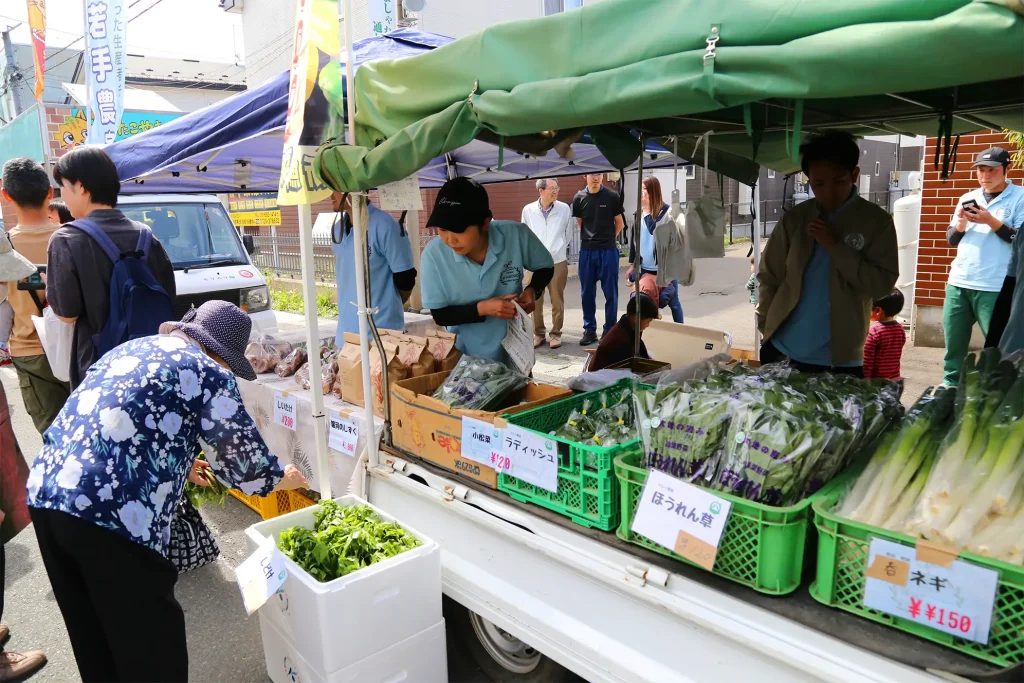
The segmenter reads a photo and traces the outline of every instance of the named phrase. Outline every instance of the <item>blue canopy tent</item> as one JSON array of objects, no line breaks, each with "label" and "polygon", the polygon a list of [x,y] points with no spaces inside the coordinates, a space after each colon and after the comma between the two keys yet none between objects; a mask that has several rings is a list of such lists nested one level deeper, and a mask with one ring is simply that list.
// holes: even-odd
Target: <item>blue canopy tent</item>
[{"label": "blue canopy tent", "polygon": [[[154,129],[105,147],[117,166],[124,194],[177,193],[271,192],[278,191],[288,95],[289,75],[286,71],[262,85],[186,115]],[[449,177],[469,176],[485,184],[544,177],[573,175],[614,170],[600,152],[586,137],[571,146],[570,158],[561,158],[554,150],[540,156],[505,149],[501,154],[498,146],[477,140],[431,163],[417,172],[420,188],[440,187]],[[401,28],[386,35],[358,41],[352,46],[356,67],[368,61],[416,55],[452,41],[449,37]],[[660,146],[648,144],[645,168],[672,167],[673,155]]]}]

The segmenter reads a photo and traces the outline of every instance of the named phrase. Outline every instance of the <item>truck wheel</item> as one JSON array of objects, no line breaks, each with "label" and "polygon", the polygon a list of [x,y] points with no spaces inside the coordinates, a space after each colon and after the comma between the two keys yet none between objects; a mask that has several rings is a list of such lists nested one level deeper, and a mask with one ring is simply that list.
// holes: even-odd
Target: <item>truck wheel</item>
[{"label": "truck wheel", "polygon": [[453,659],[464,659],[467,653],[478,669],[492,681],[500,683],[565,683],[581,680],[568,670],[515,637],[448,597],[444,597],[444,610],[447,627],[450,676],[458,666]]}]

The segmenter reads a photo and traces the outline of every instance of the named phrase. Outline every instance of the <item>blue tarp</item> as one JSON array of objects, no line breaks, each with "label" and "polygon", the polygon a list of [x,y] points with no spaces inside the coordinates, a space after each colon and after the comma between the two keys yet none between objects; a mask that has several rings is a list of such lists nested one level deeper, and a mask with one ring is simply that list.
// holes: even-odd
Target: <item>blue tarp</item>
[{"label": "blue tarp", "polygon": [[[278,189],[288,95],[288,75],[287,71],[261,85],[181,117],[152,130],[112,144],[105,148],[116,164],[125,194],[174,193],[274,192]],[[450,176],[471,176],[483,184],[613,170],[594,145],[582,143],[573,144],[573,159],[562,159],[552,150],[542,157],[504,150],[502,168],[498,169],[499,147],[482,141],[474,141],[443,158],[436,159],[418,173],[420,187],[439,187]],[[449,37],[401,28],[386,35],[357,41],[353,46],[355,67],[372,60],[416,55],[452,41]],[[650,146],[644,166],[671,167],[673,156],[659,147]]]}]

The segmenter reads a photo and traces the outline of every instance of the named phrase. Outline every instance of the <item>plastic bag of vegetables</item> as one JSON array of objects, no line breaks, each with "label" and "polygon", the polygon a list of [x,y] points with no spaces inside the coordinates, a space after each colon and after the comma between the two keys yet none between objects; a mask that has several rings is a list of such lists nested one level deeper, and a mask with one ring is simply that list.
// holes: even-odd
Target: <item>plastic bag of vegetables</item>
[{"label": "plastic bag of vegetables", "polygon": [[509,394],[526,386],[530,380],[526,377],[515,372],[500,362],[464,355],[433,396],[450,407],[472,410],[491,410],[501,407],[501,403]]},{"label": "plastic bag of vegetables", "polygon": [[735,402],[725,391],[709,382],[692,387],[665,385],[653,390],[637,391],[634,401],[638,426],[647,466],[688,481],[712,476],[717,454],[721,447],[722,437]]}]

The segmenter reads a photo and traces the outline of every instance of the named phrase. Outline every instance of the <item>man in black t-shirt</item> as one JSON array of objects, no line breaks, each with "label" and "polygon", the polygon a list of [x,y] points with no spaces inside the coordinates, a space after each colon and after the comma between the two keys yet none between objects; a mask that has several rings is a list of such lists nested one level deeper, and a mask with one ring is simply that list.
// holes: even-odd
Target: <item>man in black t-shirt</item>
[{"label": "man in black t-shirt", "polygon": [[605,320],[603,332],[607,333],[617,322],[617,308],[619,253],[617,246],[617,237],[623,228],[622,203],[618,194],[602,185],[603,174],[586,174],[587,187],[576,194],[573,201],[573,214],[581,230],[581,247],[578,271],[581,287],[582,303],[584,319],[584,334],[580,342],[582,346],[596,343],[596,290],[599,281],[605,297]]},{"label": "man in black t-shirt", "polygon": [[[48,244],[46,298],[55,315],[63,321],[75,325],[71,354],[70,377],[72,390],[81,384],[89,367],[99,359],[92,337],[104,328],[110,316],[110,286],[114,265],[98,243],[82,230],[67,224],[53,234]],[[116,167],[108,155],[97,146],[76,148],[59,159],[53,177],[62,186],[62,198],[75,219],[86,218],[94,223],[124,252],[135,251],[143,225],[126,217],[116,206],[120,183]],[[153,238],[146,263],[155,278],[173,302],[175,295],[175,276],[172,262],[158,239]]]}]

